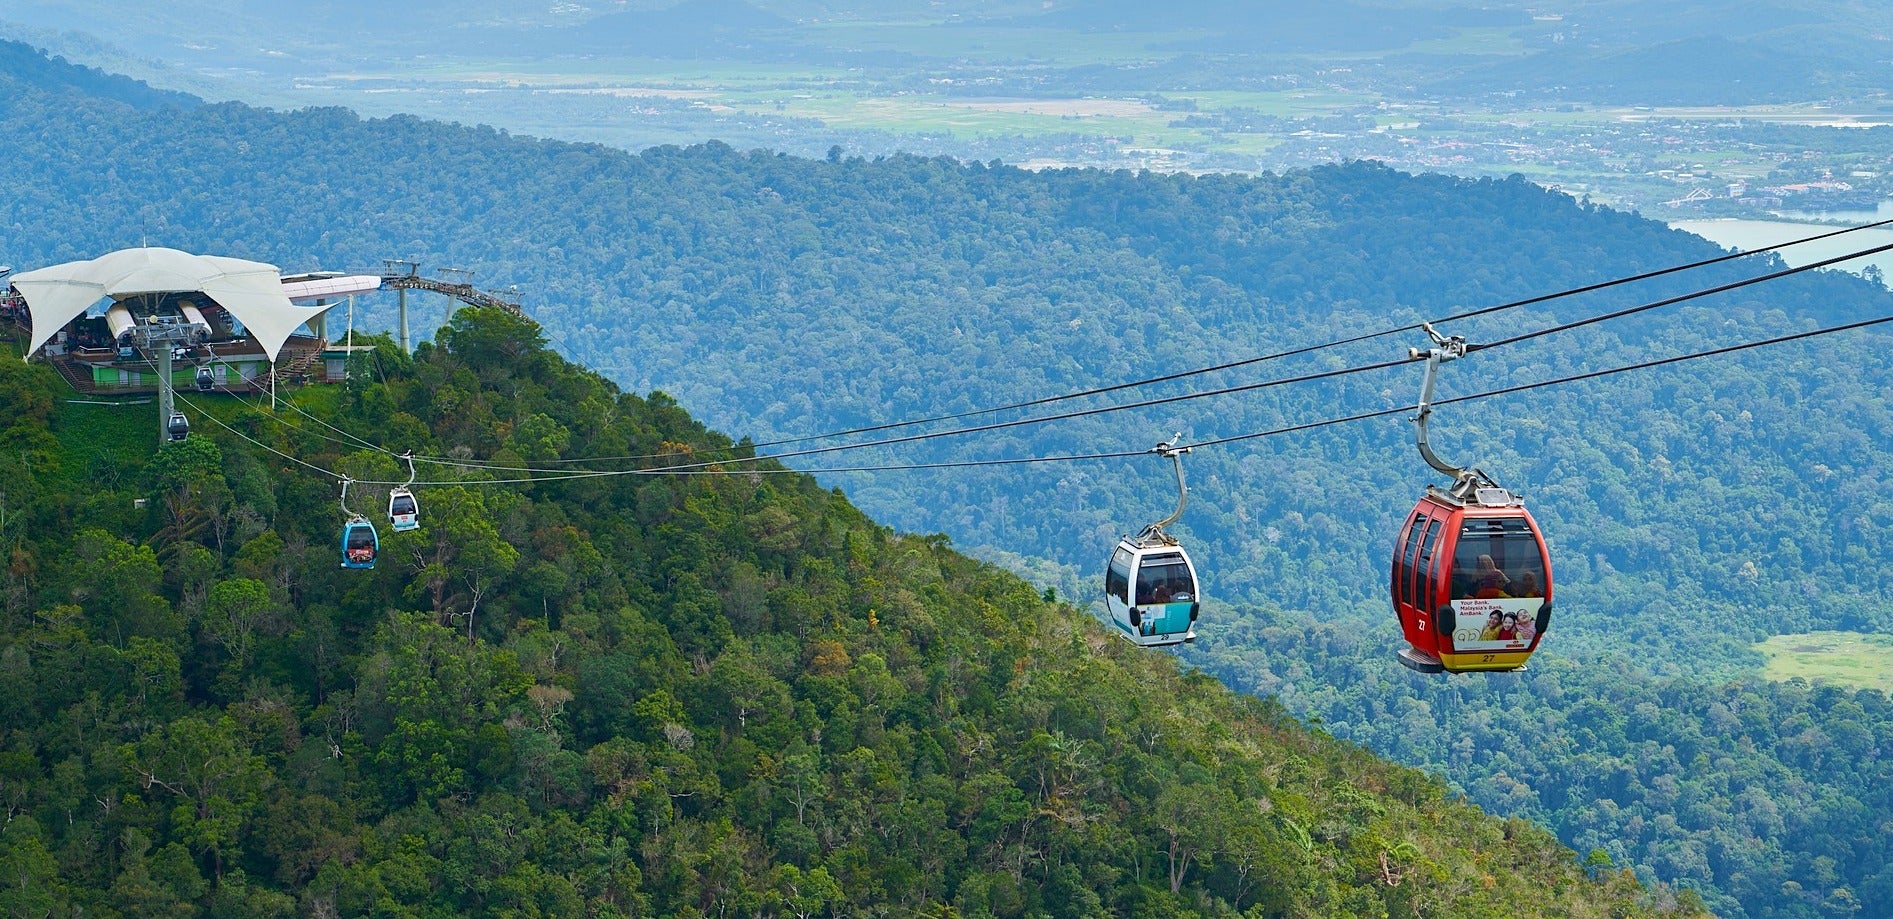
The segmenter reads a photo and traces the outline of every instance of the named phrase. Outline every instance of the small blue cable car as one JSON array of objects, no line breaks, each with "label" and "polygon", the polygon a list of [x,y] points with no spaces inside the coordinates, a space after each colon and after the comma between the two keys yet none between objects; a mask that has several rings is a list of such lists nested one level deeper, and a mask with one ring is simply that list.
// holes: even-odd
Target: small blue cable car
[{"label": "small blue cable car", "polygon": [[1105,583],[1106,608],[1121,637],[1141,647],[1164,646],[1196,641],[1195,626],[1201,607],[1196,571],[1187,553],[1177,539],[1164,532],[1164,527],[1180,518],[1188,498],[1179,457],[1190,449],[1174,447],[1181,435],[1151,450],[1173,460],[1179,491],[1179,504],[1170,516],[1145,528],[1139,535],[1122,537],[1108,562]]},{"label": "small blue cable car", "polygon": [[378,555],[378,535],[372,524],[364,516],[354,515],[345,525],[341,536],[342,568],[373,569]]}]

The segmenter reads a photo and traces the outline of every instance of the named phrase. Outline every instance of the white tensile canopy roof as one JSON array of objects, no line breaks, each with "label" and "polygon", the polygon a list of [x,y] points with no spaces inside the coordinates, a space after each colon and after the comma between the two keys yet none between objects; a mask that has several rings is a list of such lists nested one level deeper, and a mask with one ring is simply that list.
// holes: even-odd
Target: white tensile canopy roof
[{"label": "white tensile canopy roof", "polygon": [[141,294],[200,292],[236,317],[273,362],[291,332],[331,307],[295,307],[285,294],[279,269],[273,265],[227,257],[195,255],[171,248],[148,247],[121,250],[87,261],[72,262],[15,274],[8,281],[25,298],[32,321],[32,337],[27,355],[36,351],[57,332],[103,298],[122,299]]}]

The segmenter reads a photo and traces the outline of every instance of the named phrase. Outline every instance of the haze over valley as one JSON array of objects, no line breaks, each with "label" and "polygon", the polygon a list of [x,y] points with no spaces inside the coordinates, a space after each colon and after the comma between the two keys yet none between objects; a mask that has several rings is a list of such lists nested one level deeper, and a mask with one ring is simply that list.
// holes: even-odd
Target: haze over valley
[{"label": "haze over valley", "polygon": [[20,38],[86,63],[207,97],[282,107],[342,105],[367,115],[410,114],[632,149],[715,140],[818,157],[834,146],[861,156],[901,151],[1024,165],[1257,172],[1369,157],[1408,170],[1499,177],[1514,173],[1605,203],[1665,219],[1871,208],[1893,189],[1884,123],[1890,110],[1874,63],[1888,56],[1886,14],[1851,3],[1667,4],[1659,13],[1635,4],[1584,0],[1557,7],[1511,3],[1475,7],[1440,0],[1307,5],[1206,0],[1149,8],[1100,0],[957,0],[858,7],[796,0],[650,0],[594,4],[297,4],[189,2],[150,7],[107,0],[82,4],[38,3],[0,14],[0,37]]}]

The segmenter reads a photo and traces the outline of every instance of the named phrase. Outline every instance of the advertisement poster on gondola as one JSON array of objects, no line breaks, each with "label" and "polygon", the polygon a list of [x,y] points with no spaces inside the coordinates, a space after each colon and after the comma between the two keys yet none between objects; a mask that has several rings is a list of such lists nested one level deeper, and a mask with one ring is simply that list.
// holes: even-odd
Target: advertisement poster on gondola
[{"label": "advertisement poster on gondola", "polygon": [[1499,598],[1454,600],[1455,620],[1453,647],[1460,652],[1523,650],[1529,648],[1535,635],[1536,616],[1544,600],[1535,598]]}]

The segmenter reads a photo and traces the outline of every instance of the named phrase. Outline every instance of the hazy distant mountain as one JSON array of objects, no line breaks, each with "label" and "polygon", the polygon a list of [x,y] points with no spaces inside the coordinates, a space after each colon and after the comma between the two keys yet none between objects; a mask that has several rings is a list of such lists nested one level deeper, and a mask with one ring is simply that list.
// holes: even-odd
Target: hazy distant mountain
[{"label": "hazy distant mountain", "polygon": [[[909,82],[942,75],[995,92],[1031,94],[1041,84],[1066,94],[1248,88],[1280,72],[1283,54],[1320,68],[1323,55],[1348,55],[1366,89],[1389,97],[1476,98],[1498,95],[1620,104],[1734,104],[1868,98],[1884,88],[1883,62],[1893,57],[1893,6],[1832,0],[1681,0],[1661,5],[1632,0],[1571,0],[1551,8],[1533,0],[1337,0],[1331,3],[1272,0],[912,0],[599,0],[561,4],[519,0],[421,0],[393,5],[367,0],[185,0],[153,5],[124,0],[34,0],[0,10],[0,36],[25,37],[92,64],[161,61],[175,72],[231,81],[223,95],[260,100],[313,72],[397,72],[422,54],[436,61],[539,60],[582,53],[607,58],[706,59],[862,68],[869,83],[910,91]],[[1152,58],[1127,71],[1114,59],[1019,77],[1002,70],[1033,55],[1038,32],[1048,48],[1077,41],[1072,33],[1127,35]],[[126,52],[80,56],[71,42],[78,32]],[[991,74],[963,73],[968,48],[986,48],[973,68],[991,65]],[[1190,58],[1215,54],[1210,67]],[[990,42],[977,29],[999,30]]]},{"label": "hazy distant mountain", "polygon": [[1181,29],[1212,29],[1214,35],[1171,47],[1234,53],[1390,50],[1402,48],[1416,41],[1449,37],[1459,28],[1473,26],[1529,25],[1530,18],[1525,12],[1457,7],[1430,9],[1370,5],[1339,0],[1331,3],[1256,3],[1239,0],[1187,0],[1158,6],[1136,0],[1085,0],[1031,20],[1036,24],[1080,30],[1165,33]]},{"label": "hazy distant mountain", "polygon": [[117,101],[137,109],[147,110],[165,107],[192,107],[202,104],[201,100],[187,94],[155,89],[140,81],[71,63],[60,57],[48,58],[43,52],[23,43],[0,40],[0,93],[14,92],[25,87],[56,93],[67,92]]},{"label": "hazy distant mountain", "polygon": [[1499,94],[1606,104],[1681,105],[1742,105],[1805,102],[1838,95],[1851,85],[1871,78],[1857,63],[1821,55],[1791,51],[1777,44],[1712,37],[1698,37],[1603,54],[1592,48],[1565,47],[1472,70],[1426,86],[1432,94],[1455,96]]},{"label": "hazy distant mountain", "polygon": [[403,26],[424,22],[449,23],[479,15],[478,4],[443,2],[439,0],[415,0],[399,3],[377,3],[370,0],[315,0],[305,3],[284,3],[279,0],[246,0],[242,5],[244,13],[259,20],[339,27],[354,27],[375,24]]},{"label": "hazy distant mountain", "polygon": [[795,23],[739,0],[687,0],[674,6],[654,11],[630,11],[611,13],[561,30],[561,38],[572,50],[591,49],[665,57],[686,57],[753,43],[761,38],[758,33],[786,29]]},{"label": "hazy distant mountain", "polygon": [[1554,9],[1533,7],[1543,15],[1561,15],[1559,22],[1586,41],[1615,46],[1646,45],[1699,37],[1743,38],[1765,35],[1781,30],[1822,23],[1834,27],[1836,36],[1843,35],[1877,15],[1859,5],[1817,1],[1789,5],[1765,0],[1731,0],[1727,2],[1688,0],[1658,4],[1632,0],[1602,0]]}]

